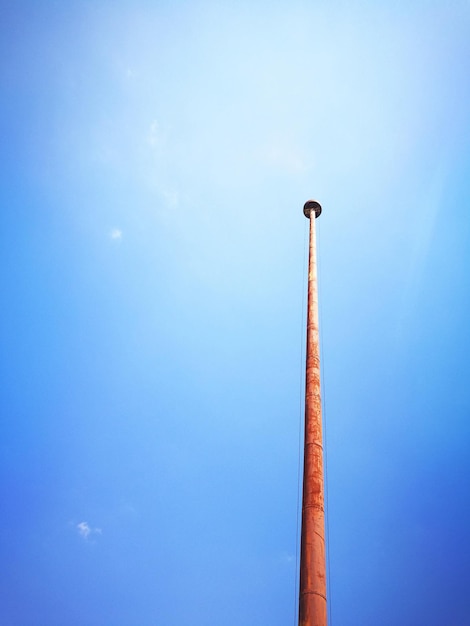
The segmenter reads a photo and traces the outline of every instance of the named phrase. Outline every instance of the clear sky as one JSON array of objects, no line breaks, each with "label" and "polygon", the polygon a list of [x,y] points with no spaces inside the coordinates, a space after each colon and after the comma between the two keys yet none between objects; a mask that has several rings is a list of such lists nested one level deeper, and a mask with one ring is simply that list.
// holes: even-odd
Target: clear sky
[{"label": "clear sky", "polygon": [[299,426],[302,416],[307,227],[301,206],[312,196],[322,202],[323,214],[318,221],[324,414],[326,420],[330,613],[332,626],[464,626],[470,623],[470,324],[470,5],[468,0],[425,1],[72,1],[0,1],[0,290],[0,502],[0,623],[5,626],[282,626],[296,623]]}]

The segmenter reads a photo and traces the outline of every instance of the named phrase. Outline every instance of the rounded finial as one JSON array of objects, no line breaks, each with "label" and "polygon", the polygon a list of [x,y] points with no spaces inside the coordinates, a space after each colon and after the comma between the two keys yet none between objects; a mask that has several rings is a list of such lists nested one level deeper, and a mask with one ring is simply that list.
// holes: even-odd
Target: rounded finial
[{"label": "rounded finial", "polygon": [[304,205],[303,209],[304,215],[308,218],[310,218],[312,210],[313,211],[315,212],[315,218],[319,217],[322,211],[322,207],[321,207],[320,203],[314,200],[308,200]]}]

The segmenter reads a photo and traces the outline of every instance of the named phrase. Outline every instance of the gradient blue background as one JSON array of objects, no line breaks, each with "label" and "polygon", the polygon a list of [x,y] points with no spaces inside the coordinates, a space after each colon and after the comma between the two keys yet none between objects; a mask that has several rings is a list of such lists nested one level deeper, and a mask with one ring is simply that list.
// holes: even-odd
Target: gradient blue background
[{"label": "gradient blue background", "polygon": [[324,209],[318,225],[324,413],[326,419],[330,622],[333,626],[464,626],[470,623],[470,386],[469,382],[470,238],[470,5],[468,1],[388,2],[344,1],[30,2],[1,0],[0,5],[0,292],[0,482],[0,623],[5,626],[283,626],[296,623],[299,429],[302,405],[307,229],[301,206],[310,196],[319,199]]}]

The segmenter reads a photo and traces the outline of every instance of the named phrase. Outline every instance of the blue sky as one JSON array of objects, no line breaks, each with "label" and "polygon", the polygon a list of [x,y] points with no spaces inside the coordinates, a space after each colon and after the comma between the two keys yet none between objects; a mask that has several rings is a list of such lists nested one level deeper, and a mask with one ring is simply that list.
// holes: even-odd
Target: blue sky
[{"label": "blue sky", "polygon": [[461,626],[470,622],[468,587],[470,567],[470,391],[469,387],[470,223],[467,213],[470,184],[470,4],[466,2],[203,2],[8,2],[0,2],[0,88],[1,172],[0,249],[2,306],[0,310],[0,484],[2,505],[0,622],[6,626],[132,626],[295,624],[299,441],[303,377],[307,227],[301,206],[312,196],[324,205],[318,224],[324,412],[326,420],[330,615],[333,626]]}]

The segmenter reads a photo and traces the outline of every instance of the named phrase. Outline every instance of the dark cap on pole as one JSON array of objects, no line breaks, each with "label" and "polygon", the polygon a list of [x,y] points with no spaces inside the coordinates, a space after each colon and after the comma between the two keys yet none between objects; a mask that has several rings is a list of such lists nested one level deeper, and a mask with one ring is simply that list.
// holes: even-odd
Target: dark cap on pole
[{"label": "dark cap on pole", "polygon": [[311,216],[311,212],[314,211],[315,213],[315,218],[319,217],[322,211],[322,207],[321,207],[320,203],[314,200],[308,200],[304,205],[303,209],[304,215],[308,218],[312,217]]}]

